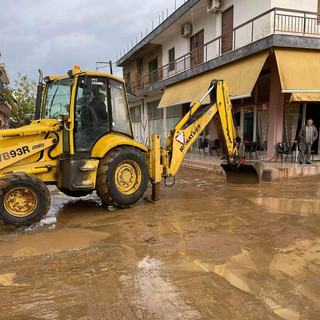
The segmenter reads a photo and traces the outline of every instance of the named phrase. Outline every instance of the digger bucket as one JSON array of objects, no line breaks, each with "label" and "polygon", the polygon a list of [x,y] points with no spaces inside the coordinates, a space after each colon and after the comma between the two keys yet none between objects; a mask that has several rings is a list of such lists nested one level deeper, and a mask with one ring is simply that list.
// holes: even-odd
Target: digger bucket
[{"label": "digger bucket", "polygon": [[230,166],[227,162],[228,161],[224,161],[221,165],[221,166],[224,170],[226,174],[227,180],[228,183],[245,184],[253,184],[260,183],[262,179],[263,167],[262,163],[260,162],[245,162],[237,168],[234,168]]}]

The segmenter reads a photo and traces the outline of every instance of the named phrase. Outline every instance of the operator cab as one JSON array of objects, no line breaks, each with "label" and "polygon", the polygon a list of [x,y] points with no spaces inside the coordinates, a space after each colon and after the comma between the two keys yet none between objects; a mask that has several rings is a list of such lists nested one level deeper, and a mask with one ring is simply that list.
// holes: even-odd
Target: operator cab
[{"label": "operator cab", "polygon": [[[75,69],[68,72],[69,77],[59,77],[50,81],[47,80],[42,118],[49,119],[57,118],[63,116],[68,119],[68,123],[64,122],[64,141],[70,139],[69,134],[73,134],[74,148],[74,152],[87,152],[91,151],[96,141],[103,136],[111,132],[118,132],[132,137],[132,132],[127,101],[124,81],[119,78],[106,74],[94,72],[83,72],[78,69]],[[66,143],[64,142],[64,150],[66,153]]]}]

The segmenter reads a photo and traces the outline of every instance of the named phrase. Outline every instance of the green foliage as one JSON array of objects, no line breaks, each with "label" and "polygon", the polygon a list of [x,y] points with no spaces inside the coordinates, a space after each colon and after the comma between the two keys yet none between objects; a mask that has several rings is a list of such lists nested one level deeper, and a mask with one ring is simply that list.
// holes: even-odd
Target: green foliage
[{"label": "green foliage", "polygon": [[19,127],[24,125],[26,121],[34,119],[35,108],[36,104],[36,99],[37,83],[26,75],[22,76],[19,72],[18,79],[14,81],[15,83],[16,90],[13,90],[7,87],[6,88],[7,98],[9,103],[12,107],[13,116],[10,120],[10,127]]}]

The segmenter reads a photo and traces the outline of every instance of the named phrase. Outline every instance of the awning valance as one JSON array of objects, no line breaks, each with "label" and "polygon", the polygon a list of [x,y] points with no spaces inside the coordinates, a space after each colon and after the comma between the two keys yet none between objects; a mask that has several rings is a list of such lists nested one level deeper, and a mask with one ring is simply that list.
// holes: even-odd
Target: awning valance
[{"label": "awning valance", "polygon": [[282,89],[282,93],[292,93],[290,101],[320,101],[320,50],[297,49],[281,48],[276,48],[275,51],[276,58]]},{"label": "awning valance", "polygon": [[320,100],[320,93],[292,93],[290,98],[290,102],[319,102]]},{"label": "awning valance", "polygon": [[[269,54],[268,50],[254,55],[214,69],[194,77],[181,81],[166,88],[159,105],[159,107],[165,107],[179,104],[199,101],[207,91],[211,81],[215,79],[221,80],[225,80],[227,83],[230,96],[231,99],[249,97],[265,62]],[[209,102],[209,97],[208,99],[204,102]]]}]

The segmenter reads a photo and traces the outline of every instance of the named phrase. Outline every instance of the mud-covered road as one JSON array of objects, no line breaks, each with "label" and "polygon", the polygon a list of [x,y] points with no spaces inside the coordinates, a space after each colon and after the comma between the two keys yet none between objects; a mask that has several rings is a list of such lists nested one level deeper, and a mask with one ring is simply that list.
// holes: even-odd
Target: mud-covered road
[{"label": "mud-covered road", "polygon": [[[109,210],[100,206],[99,199],[95,196],[78,199],[67,197],[57,191],[52,193],[52,207],[46,218],[33,228],[17,229],[0,224],[0,318],[8,320],[27,319],[126,319],[192,320],[204,319],[320,319],[320,178],[306,178],[283,183],[248,186],[227,185],[222,177],[200,172],[183,169],[179,173],[176,186],[170,189],[163,188],[160,201],[155,203],[145,200],[131,208],[123,210]],[[150,196],[150,189],[145,195]]]}]

